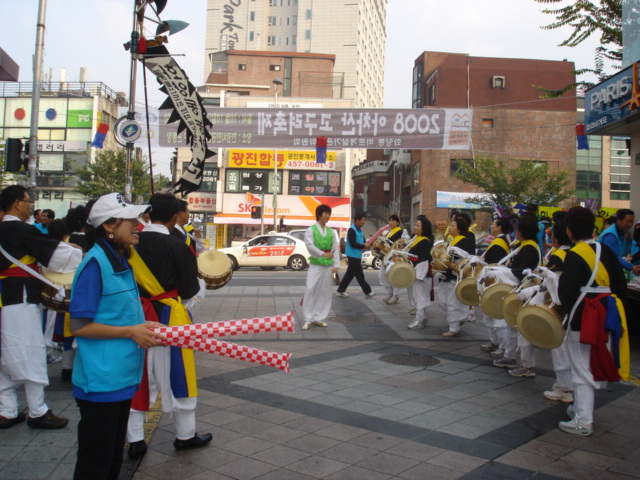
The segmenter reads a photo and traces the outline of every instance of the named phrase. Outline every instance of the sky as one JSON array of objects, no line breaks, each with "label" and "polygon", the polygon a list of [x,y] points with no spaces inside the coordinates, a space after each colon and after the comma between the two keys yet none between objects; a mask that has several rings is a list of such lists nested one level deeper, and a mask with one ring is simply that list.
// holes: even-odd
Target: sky
[{"label": "sky", "polygon": [[[545,5],[531,0],[387,0],[387,41],[385,67],[384,108],[410,108],[413,61],[424,51],[464,53],[474,56],[574,61],[578,69],[592,66],[597,39],[592,39],[575,48],[557,47],[570,33],[570,28],[559,30],[541,30],[541,26],[551,23],[554,17],[541,12]],[[45,77],[59,82],[62,67],[66,70],[65,81],[79,81],[81,67],[88,68],[87,81],[102,82],[117,91],[129,92],[130,56],[122,47],[130,38],[133,19],[132,15],[134,0],[46,0],[45,32],[43,67]],[[163,20],[173,19],[188,22],[191,26],[169,38],[168,48],[196,86],[204,82],[204,48],[206,13],[206,0],[169,0],[161,16]],[[0,47],[20,65],[20,81],[33,82],[32,60],[35,50],[39,0],[0,0]],[[166,97],[159,92],[157,83],[147,75],[150,104],[157,107]],[[153,159],[162,173],[168,174],[169,152],[158,152]],[[137,109],[142,110],[143,89],[140,73],[136,96]],[[155,25],[146,20],[149,37],[155,32]]]}]

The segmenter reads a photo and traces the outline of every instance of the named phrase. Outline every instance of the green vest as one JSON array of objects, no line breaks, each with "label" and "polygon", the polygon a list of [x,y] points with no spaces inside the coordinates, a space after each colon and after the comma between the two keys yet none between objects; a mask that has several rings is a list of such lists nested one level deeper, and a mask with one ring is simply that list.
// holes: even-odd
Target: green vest
[{"label": "green vest", "polygon": [[[333,243],[333,233],[332,228],[326,227],[326,233],[324,238],[321,233],[315,224],[311,227],[313,234],[314,245],[321,250],[330,251],[332,247]],[[333,263],[333,259],[322,257],[311,257],[309,258],[309,262],[316,265],[331,266]]]}]

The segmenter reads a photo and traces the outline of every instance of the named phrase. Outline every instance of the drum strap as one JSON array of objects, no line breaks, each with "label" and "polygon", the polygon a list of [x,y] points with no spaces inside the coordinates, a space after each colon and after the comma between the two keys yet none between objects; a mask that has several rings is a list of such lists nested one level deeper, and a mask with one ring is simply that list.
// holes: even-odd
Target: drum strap
[{"label": "drum strap", "polygon": [[23,270],[27,275],[6,275],[15,277],[22,276],[26,277],[29,276],[34,277],[46,284],[57,290],[62,299],[65,297],[65,291],[64,287],[55,284],[47,279],[38,272],[35,263],[36,262],[35,258],[29,255],[23,256],[21,260],[19,260],[10,255],[1,245],[0,248],[0,253],[13,264],[9,269],[17,267]]}]

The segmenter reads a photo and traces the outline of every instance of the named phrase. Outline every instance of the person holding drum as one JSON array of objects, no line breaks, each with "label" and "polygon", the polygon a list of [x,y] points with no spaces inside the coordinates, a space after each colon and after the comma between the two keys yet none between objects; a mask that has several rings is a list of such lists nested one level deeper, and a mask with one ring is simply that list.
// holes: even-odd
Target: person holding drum
[{"label": "person holding drum", "polygon": [[430,268],[432,258],[430,252],[433,245],[433,240],[432,225],[425,215],[419,215],[416,220],[413,230],[414,236],[411,240],[407,248],[410,261],[413,265],[416,271],[416,279],[408,288],[409,303],[416,312],[416,317],[414,321],[408,325],[408,329],[421,329],[425,327],[427,323],[426,310],[431,304],[433,292],[433,275]]},{"label": "person holding drum", "polygon": [[599,243],[593,241],[592,236],[595,226],[595,217],[589,209],[581,207],[572,207],[567,213],[565,220],[569,237],[575,244],[565,256],[564,270],[559,279],[558,294],[568,318],[564,326],[567,331],[565,338],[571,364],[571,375],[575,400],[569,421],[559,422],[559,428],[568,433],[584,436],[592,435],[595,389],[605,388],[607,381],[627,380],[629,373],[629,348],[627,327],[623,303],[626,299],[627,289],[625,275],[615,252]]},{"label": "person holding drum", "polygon": [[332,295],[331,291],[332,275],[337,273],[340,263],[340,252],[337,236],[327,224],[330,218],[332,209],[327,205],[321,204],[316,209],[316,218],[317,222],[306,230],[304,240],[310,255],[305,290],[303,298],[303,313],[305,320],[302,329],[309,329],[312,325],[327,327],[326,319],[330,311]]},{"label": "person holding drum", "polygon": [[[490,265],[497,263],[510,253],[509,246],[510,243],[508,235],[512,232],[512,225],[507,218],[502,217],[495,219],[491,226],[491,234],[494,238],[483,255],[483,261]],[[489,334],[489,343],[483,344],[479,347],[482,351],[489,352],[493,356],[499,358],[504,354],[503,342],[504,330],[508,325],[504,319],[494,319],[483,313],[483,322],[487,327]]]},{"label": "person holding drum", "polygon": [[[538,245],[537,238],[539,228],[537,218],[530,213],[525,213],[519,216],[516,231],[517,248],[513,253],[509,267],[514,276],[521,282],[524,277],[525,270],[533,270],[540,265],[542,256]],[[531,378],[535,376],[534,368],[536,363],[533,345],[529,342],[513,328],[507,327],[504,331],[503,343],[505,352],[503,358],[494,361],[492,365],[502,368],[508,368],[511,376]],[[519,367],[516,360],[516,349],[520,350],[521,364]]]},{"label": "person holding drum", "polygon": [[[175,225],[180,207],[179,199],[168,193],[154,193],[149,200],[151,206],[150,217],[151,222],[139,235],[140,241],[131,251],[130,261],[138,284],[146,319],[170,326],[188,325],[192,323],[190,313],[182,301],[192,298],[200,289],[197,274],[197,262],[195,256],[186,244],[170,234]],[[133,401],[127,429],[128,453],[129,458],[138,458],[146,453],[147,446],[144,440],[144,416],[160,392],[163,412],[171,414],[175,428],[174,448],[179,451],[203,447],[213,439],[210,433],[199,435],[196,431],[195,411],[197,404],[197,383],[193,350],[170,346],[162,349],[152,349],[147,352],[147,365],[148,381],[144,380]]]},{"label": "person holding drum", "polygon": [[[440,278],[438,297],[438,301],[440,306],[446,314],[449,330],[441,335],[444,337],[460,337],[461,325],[469,316],[468,306],[460,302],[455,293],[455,276],[450,268],[446,270],[444,278]],[[449,232],[452,238],[449,248],[456,247],[472,255],[475,254],[475,244],[467,236],[469,227],[469,223],[461,216],[457,216],[452,221],[449,227]],[[453,262],[459,261],[461,257],[457,253],[452,253],[451,258]]]},{"label": "person holding drum", "polygon": [[[384,236],[389,245],[393,245],[398,240],[402,238],[405,232],[401,226],[399,216],[395,214],[391,214],[388,219],[388,230]],[[384,286],[388,294],[389,295],[382,300],[387,304],[397,304],[399,301],[399,297],[400,289],[395,288],[390,285],[387,278],[387,269],[383,267],[379,269],[378,276],[380,284]]]},{"label": "person holding drum", "polygon": [[[560,401],[564,403],[572,403],[574,400],[573,389],[571,379],[571,366],[566,347],[566,343],[563,342],[560,346],[551,350],[553,366],[556,376],[556,380],[551,389],[544,392],[543,394],[548,400]],[[564,262],[567,253],[573,245],[567,233],[564,219],[560,220],[556,220],[551,231],[551,240],[552,248],[546,268],[559,275],[564,271]]]},{"label": "person holding drum", "polygon": [[[4,214],[0,227],[0,277],[2,286],[1,297],[1,348],[2,354],[0,368],[0,429],[7,429],[26,421],[29,428],[52,429],[65,428],[69,419],[55,416],[44,401],[44,387],[49,384],[46,359],[46,348],[42,328],[42,311],[40,307],[42,284],[36,276],[39,263],[55,272],[68,273],[75,271],[82,259],[82,251],[65,243],[46,237],[35,227],[26,223],[31,215],[31,201],[27,188],[18,184],[4,188],[0,196],[0,206]],[[17,387],[24,385],[29,415],[19,411]]]},{"label": "person holding drum", "polygon": [[[77,351],[73,372],[73,393],[80,411],[80,420],[78,426],[78,451],[74,479],[117,479],[121,466],[131,399],[138,389],[142,377],[145,349],[156,346],[165,337],[150,330],[162,325],[145,321],[133,272],[127,259],[128,246],[139,243],[137,217],[147,209],[149,205],[132,205],[120,194],[114,193],[100,197],[91,210],[88,221],[95,229],[95,242],[78,268],[73,283],[70,307],[71,329],[77,340]],[[94,238],[88,238],[89,244],[93,243]]]}]

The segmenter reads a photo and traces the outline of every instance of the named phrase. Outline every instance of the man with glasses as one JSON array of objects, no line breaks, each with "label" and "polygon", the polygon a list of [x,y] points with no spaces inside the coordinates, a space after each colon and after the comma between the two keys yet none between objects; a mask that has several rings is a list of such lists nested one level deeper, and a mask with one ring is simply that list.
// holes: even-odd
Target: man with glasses
[{"label": "man with glasses", "polygon": [[[58,429],[67,425],[68,420],[54,415],[44,401],[44,388],[48,383],[45,342],[42,330],[42,311],[40,305],[41,281],[31,274],[37,270],[37,262],[56,272],[65,273],[74,272],[82,259],[82,250],[44,236],[37,228],[25,222],[31,217],[30,199],[26,188],[17,184],[5,188],[0,194],[0,206],[5,213],[0,226],[0,277],[2,284],[1,298],[2,302],[0,331],[2,353],[0,365],[0,429],[7,429],[25,421],[31,428],[48,429]],[[17,388],[20,384],[24,384],[29,416],[18,410]]]}]

